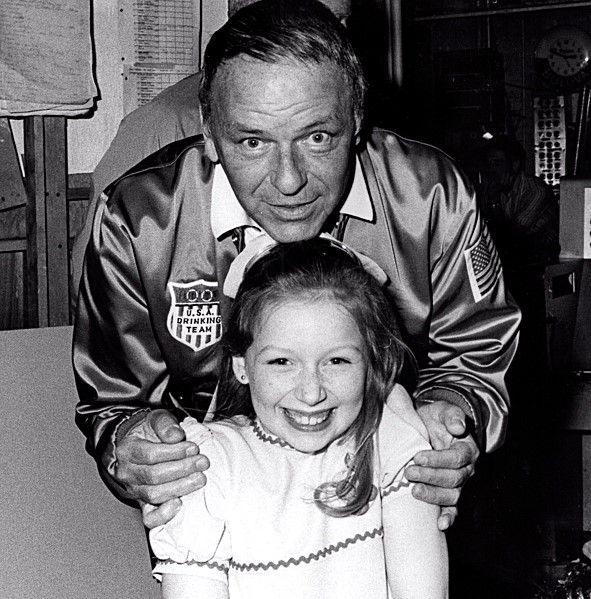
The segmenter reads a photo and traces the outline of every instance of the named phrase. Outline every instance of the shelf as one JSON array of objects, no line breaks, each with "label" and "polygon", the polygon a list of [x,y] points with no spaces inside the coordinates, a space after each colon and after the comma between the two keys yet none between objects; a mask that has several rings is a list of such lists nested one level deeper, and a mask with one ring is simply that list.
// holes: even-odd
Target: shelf
[{"label": "shelf", "polygon": [[414,21],[420,22],[446,20],[458,18],[467,18],[482,17],[499,16],[511,14],[546,11],[553,10],[577,8],[591,8],[591,1],[577,1],[573,2],[565,2],[548,5],[533,6],[513,7],[494,9],[489,9],[461,12],[414,17]]}]

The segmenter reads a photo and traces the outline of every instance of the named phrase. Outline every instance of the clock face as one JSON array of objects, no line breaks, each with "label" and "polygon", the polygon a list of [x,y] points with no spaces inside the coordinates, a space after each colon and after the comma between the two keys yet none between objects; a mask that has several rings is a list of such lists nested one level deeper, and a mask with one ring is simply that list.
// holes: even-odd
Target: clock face
[{"label": "clock face", "polygon": [[536,51],[536,61],[539,74],[547,83],[560,85],[579,84],[587,80],[591,71],[591,38],[586,32],[574,27],[558,27],[547,34],[540,42]]},{"label": "clock face", "polygon": [[568,77],[574,75],[586,67],[590,60],[589,51],[576,39],[563,37],[556,39],[549,49],[548,62],[551,69],[559,76]]}]

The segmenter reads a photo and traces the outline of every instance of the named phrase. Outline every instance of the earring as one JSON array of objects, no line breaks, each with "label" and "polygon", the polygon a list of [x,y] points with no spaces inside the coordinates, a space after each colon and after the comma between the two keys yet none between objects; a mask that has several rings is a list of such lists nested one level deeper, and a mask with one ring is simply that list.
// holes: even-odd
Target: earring
[{"label": "earring", "polygon": [[240,380],[244,382],[247,381],[247,377],[246,374],[243,374],[240,376]]}]

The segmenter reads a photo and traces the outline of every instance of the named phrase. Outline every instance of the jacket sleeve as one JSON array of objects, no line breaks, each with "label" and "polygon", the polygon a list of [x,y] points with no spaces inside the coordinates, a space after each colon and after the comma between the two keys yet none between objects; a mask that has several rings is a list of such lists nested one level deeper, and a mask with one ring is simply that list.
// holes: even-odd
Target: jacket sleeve
[{"label": "jacket sleeve", "polygon": [[431,217],[431,274],[432,311],[429,330],[428,362],[421,367],[415,398],[418,403],[445,400],[462,408],[473,419],[475,437],[482,450],[491,451],[504,441],[509,403],[505,377],[517,346],[520,312],[507,292],[504,282],[499,258],[477,208],[474,194],[464,182],[460,174],[454,169],[450,176],[454,179],[447,187],[441,185],[433,192],[440,200],[436,199]]},{"label": "jacket sleeve", "polygon": [[104,480],[116,495],[125,499],[125,493],[112,477],[116,463],[114,440],[122,423],[127,427],[145,411],[154,407],[160,407],[168,382],[168,372],[153,332],[141,280],[135,260],[131,240],[124,218],[102,199],[97,208],[92,234],[86,254],[75,321],[73,347],[73,363],[79,399],[76,411],[76,423],[87,438],[86,447],[88,452],[95,457]]}]

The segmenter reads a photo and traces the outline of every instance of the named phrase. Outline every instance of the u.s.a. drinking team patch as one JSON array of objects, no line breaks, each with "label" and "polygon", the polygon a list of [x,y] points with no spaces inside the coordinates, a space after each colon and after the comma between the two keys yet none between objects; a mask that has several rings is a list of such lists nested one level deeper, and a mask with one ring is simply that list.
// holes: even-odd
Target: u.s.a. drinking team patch
[{"label": "u.s.a. drinking team patch", "polygon": [[169,282],[168,287],[171,298],[171,304],[167,319],[167,327],[172,337],[196,351],[203,349],[216,343],[222,337],[222,320],[219,303],[218,283],[198,280],[187,283],[179,283]]}]

